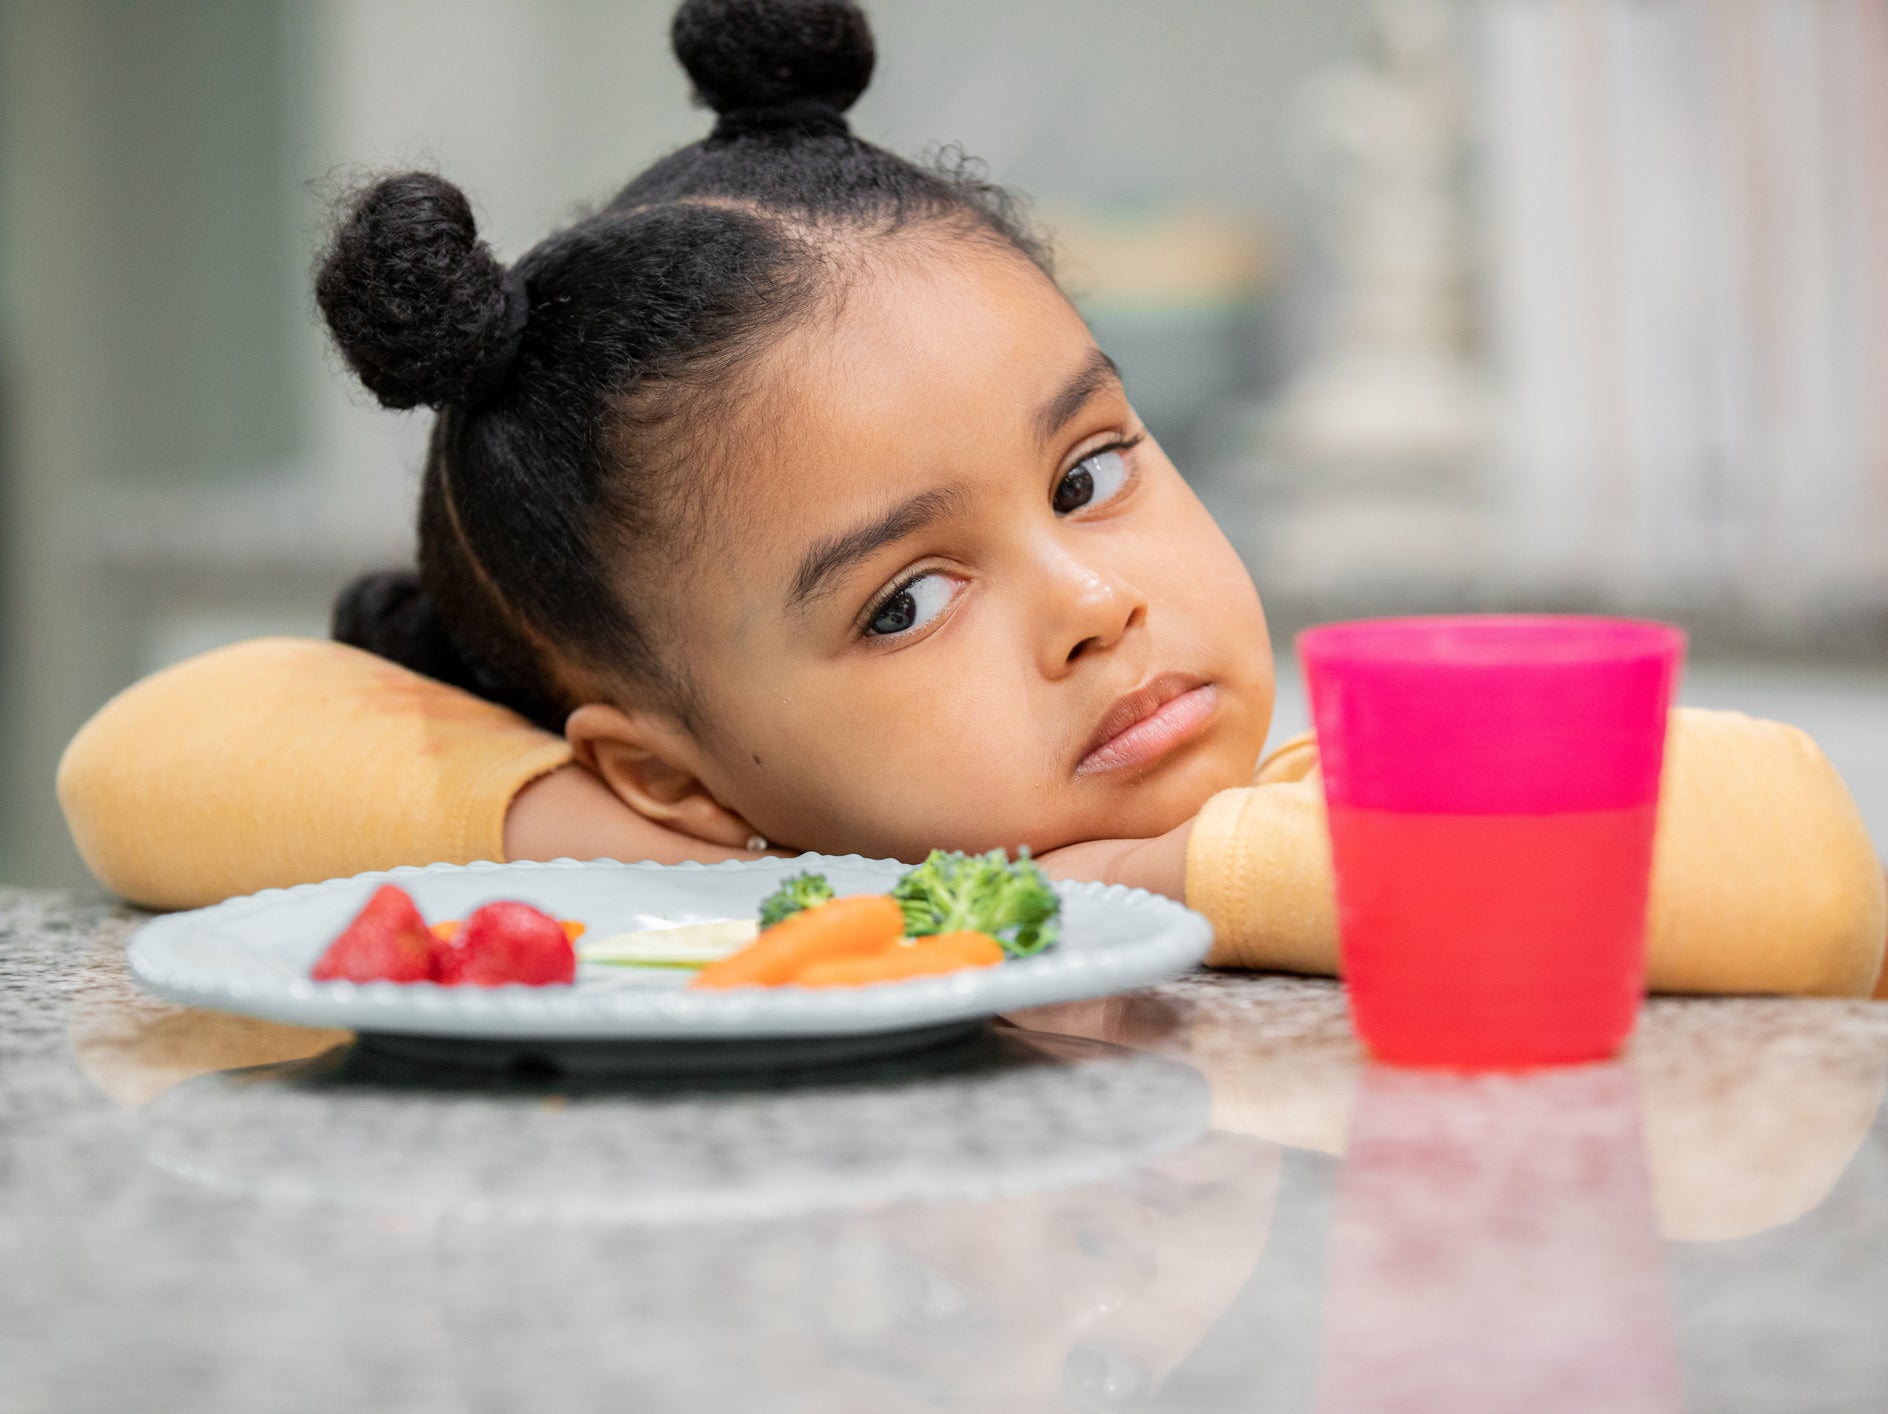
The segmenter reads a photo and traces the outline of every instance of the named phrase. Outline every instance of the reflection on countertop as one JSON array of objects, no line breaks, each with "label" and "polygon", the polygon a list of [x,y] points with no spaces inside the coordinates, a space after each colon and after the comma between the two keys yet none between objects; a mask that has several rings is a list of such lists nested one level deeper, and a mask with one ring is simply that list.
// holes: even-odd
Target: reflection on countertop
[{"label": "reflection on countertop", "polygon": [[1874,1331],[1888,1295],[1888,1141],[1875,1121],[1888,1064],[1888,1007],[1758,998],[1653,1002],[1623,1064],[1473,1079],[1367,1067],[1350,1036],[1338,987],[1319,980],[1204,973],[1107,1001],[1021,1012],[962,1045],[862,1067],[739,1078],[619,1082],[403,1069],[326,1033],[177,1008],[140,994],[121,963],[131,913],[47,895],[0,892],[0,1409],[564,1409],[858,1411],[1629,1409],[1807,1410],[1866,1406],[1888,1387],[1888,1347]]},{"label": "reflection on countertop", "polygon": [[1653,1217],[1635,1078],[1617,1063],[1513,1075],[1449,1076],[1369,1067],[1359,1085],[1339,1188],[1322,1350],[1320,1409],[1329,1414],[1387,1414],[1407,1410],[1603,1410],[1610,1414],[1676,1414],[1681,1405],[1665,1268]]}]

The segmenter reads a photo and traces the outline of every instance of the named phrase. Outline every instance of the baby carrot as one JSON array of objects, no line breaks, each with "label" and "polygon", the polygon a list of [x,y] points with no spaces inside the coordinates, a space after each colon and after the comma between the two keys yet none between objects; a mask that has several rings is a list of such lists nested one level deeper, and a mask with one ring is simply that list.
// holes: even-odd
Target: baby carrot
[{"label": "baby carrot", "polygon": [[866,955],[815,962],[803,968],[791,980],[805,987],[852,986],[951,972],[1001,963],[1004,957],[1002,946],[991,936],[973,931],[962,931],[895,943]]},{"label": "baby carrot", "polygon": [[874,952],[896,941],[904,933],[903,911],[889,895],[860,895],[833,900],[804,910],[763,931],[753,944],[703,969],[689,985],[709,988],[780,984],[792,980],[801,969],[813,963]]}]

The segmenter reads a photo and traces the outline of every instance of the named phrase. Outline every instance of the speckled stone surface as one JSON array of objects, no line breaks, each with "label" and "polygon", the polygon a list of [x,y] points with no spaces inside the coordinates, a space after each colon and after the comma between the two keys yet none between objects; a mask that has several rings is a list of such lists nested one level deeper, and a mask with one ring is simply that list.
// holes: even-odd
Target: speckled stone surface
[{"label": "speckled stone surface", "polygon": [[121,963],[132,912],[0,890],[0,1411],[6,1411],[814,1411],[1626,1410],[1803,1411],[1888,1409],[1888,1144],[1876,1119],[1888,1066],[1888,1007],[1758,998],[1653,1002],[1623,1063],[1517,1076],[1454,1077],[1364,1066],[1332,982],[1209,973],[1102,1002],[1022,1013],[965,1045],[859,1068],[694,1081],[504,1080],[402,1067],[352,1050],[350,1037],[177,1008],[140,994]]}]

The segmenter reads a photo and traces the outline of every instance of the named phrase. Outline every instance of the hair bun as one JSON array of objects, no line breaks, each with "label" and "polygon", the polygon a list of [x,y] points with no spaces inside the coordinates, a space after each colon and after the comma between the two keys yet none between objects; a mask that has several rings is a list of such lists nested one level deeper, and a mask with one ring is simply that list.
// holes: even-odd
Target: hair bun
[{"label": "hair bun", "polygon": [[378,180],[349,197],[317,271],[316,300],[347,364],[384,407],[402,409],[422,405],[439,407],[465,400],[469,393],[489,390],[514,357],[524,309],[521,294],[478,234],[470,204],[458,187],[431,173],[409,172]]},{"label": "hair bun", "polygon": [[875,55],[870,26],[863,12],[849,0],[684,0],[673,20],[671,35],[674,51],[692,81],[698,100],[718,113],[812,102],[843,112],[855,102],[870,81]]}]

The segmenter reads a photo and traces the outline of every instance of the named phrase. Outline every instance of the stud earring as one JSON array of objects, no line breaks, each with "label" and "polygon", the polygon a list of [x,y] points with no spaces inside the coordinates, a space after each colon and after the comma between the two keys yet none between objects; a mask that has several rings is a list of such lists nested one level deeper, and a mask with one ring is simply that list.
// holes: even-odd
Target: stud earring
[{"label": "stud earring", "polygon": [[768,849],[769,843],[760,833],[750,834],[746,842],[746,849],[755,852],[762,852]]}]

